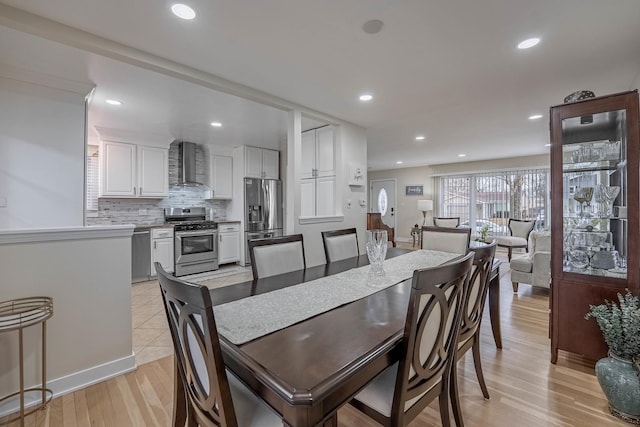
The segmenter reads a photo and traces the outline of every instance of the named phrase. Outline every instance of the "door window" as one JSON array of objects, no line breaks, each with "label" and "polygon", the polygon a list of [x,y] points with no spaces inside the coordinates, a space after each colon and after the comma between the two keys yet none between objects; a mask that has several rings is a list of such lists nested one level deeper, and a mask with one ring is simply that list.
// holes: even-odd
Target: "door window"
[{"label": "door window", "polygon": [[383,188],[381,188],[378,194],[377,201],[378,199],[378,210],[381,214],[381,216],[385,216],[387,211],[388,203],[388,199],[386,190]]}]

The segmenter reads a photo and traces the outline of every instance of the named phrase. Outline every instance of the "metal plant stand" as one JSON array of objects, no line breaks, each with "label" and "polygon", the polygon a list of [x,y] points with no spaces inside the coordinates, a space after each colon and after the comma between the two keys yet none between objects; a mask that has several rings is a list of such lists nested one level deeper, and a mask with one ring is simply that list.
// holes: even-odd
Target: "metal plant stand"
[{"label": "metal plant stand", "polygon": [[[52,391],[46,387],[46,322],[53,314],[53,301],[51,297],[37,296],[17,299],[0,302],[0,333],[18,330],[19,339],[19,376],[20,390],[0,398],[0,403],[18,395],[20,399],[20,405],[18,417],[9,417],[5,424],[10,423],[19,419],[21,427],[23,427],[25,416],[45,407],[52,397]],[[23,329],[40,323],[42,324],[41,336],[42,346],[41,362],[42,366],[42,381],[40,386],[25,389],[24,378],[24,364]],[[41,392],[41,402],[25,414],[25,396],[26,392]]]}]

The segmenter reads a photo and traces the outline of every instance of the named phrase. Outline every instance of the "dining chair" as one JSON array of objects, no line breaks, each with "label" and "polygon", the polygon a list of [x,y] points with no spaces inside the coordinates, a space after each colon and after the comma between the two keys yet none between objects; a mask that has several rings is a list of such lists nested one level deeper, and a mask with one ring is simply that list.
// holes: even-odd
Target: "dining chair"
[{"label": "dining chair", "polygon": [[535,220],[524,220],[512,219],[510,218],[508,222],[508,227],[510,232],[510,236],[497,236],[498,246],[507,248],[508,252],[508,260],[511,261],[512,255],[512,250],[515,248],[524,248],[527,253],[528,251],[528,242],[529,236],[535,225]]},{"label": "dining chair", "polygon": [[421,249],[426,249],[461,254],[463,255],[467,253],[470,243],[471,229],[467,228],[452,228],[446,227],[422,226]]},{"label": "dining chair", "polygon": [[261,239],[256,239],[248,241],[251,265],[254,279],[262,278],[286,273],[288,272],[305,269],[306,265],[305,260],[303,238],[302,234],[297,234],[293,235],[283,236],[278,237]]},{"label": "dining chair", "polygon": [[453,228],[458,227],[460,224],[460,217],[435,217],[434,216],[433,221],[434,226],[438,227],[442,227]]},{"label": "dining chair", "polygon": [[455,423],[459,427],[463,427],[462,411],[459,397],[457,377],[457,363],[471,348],[477,378],[484,398],[489,399],[489,395],[482,370],[480,348],[480,328],[489,286],[489,281],[497,244],[495,240],[490,244],[485,246],[475,247],[472,251],[474,255],[472,271],[461,316],[461,325],[455,357],[455,361],[452,365],[450,394]]},{"label": "dining chair", "polygon": [[226,372],[216,326],[209,289],[205,286],[188,283],[169,275],[157,261],[155,266],[174,347],[175,368],[173,425],[177,427],[192,426],[229,426],[282,427],[282,420],[266,403],[256,396],[233,375]]},{"label": "dining chair", "polygon": [[400,360],[385,370],[373,380],[350,401],[351,405],[384,426],[405,426],[426,408],[434,399],[439,398],[440,413],[443,427],[450,426],[449,399],[449,387],[451,368],[454,361],[464,299],[468,284],[474,255],[471,253],[450,263],[435,267],[414,271],[412,281],[410,298],[400,350]]},{"label": "dining chair", "polygon": [[323,244],[327,263],[338,261],[343,259],[355,257],[359,256],[359,249],[356,228],[349,228],[340,230],[326,231],[322,232]]}]

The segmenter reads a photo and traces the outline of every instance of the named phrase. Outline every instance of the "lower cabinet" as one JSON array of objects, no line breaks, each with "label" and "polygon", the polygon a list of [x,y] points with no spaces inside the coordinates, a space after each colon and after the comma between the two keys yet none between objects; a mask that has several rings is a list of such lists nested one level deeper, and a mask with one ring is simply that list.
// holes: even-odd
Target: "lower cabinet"
[{"label": "lower cabinet", "polygon": [[155,262],[159,262],[165,271],[170,272],[174,272],[174,246],[173,229],[169,228],[160,228],[158,229],[152,229],[151,244],[151,276],[156,276],[157,274],[154,265]]},{"label": "lower cabinet", "polygon": [[240,262],[240,228],[239,224],[220,224],[218,230],[218,263],[220,264],[236,262]]}]

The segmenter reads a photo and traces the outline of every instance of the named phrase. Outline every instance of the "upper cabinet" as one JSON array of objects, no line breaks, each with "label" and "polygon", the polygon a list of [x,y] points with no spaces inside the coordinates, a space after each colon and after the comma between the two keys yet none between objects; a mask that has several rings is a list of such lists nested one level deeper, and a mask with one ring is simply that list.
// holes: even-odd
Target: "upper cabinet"
[{"label": "upper cabinet", "polygon": [[161,198],[168,196],[168,150],[154,147],[140,146],[133,144],[108,141],[102,141],[100,152],[100,197],[108,197]]},{"label": "upper cabinet", "polygon": [[335,186],[336,188],[334,129],[332,125],[303,132],[301,143],[301,217],[318,217],[335,215]]},{"label": "upper cabinet", "polygon": [[552,243],[551,329],[552,363],[556,361],[559,350],[569,351],[595,360],[606,355],[606,347],[595,321],[583,319],[591,304],[602,304],[605,299],[616,300],[618,292],[623,293],[627,287],[637,294],[639,277],[639,202],[638,198],[639,164],[639,138],[638,93],[634,91],[551,107],[551,115]]},{"label": "upper cabinet", "polygon": [[279,151],[273,150],[246,146],[244,155],[245,161],[245,177],[272,179],[279,179]]},{"label": "upper cabinet", "polygon": [[211,167],[210,175],[211,179],[210,186],[213,190],[213,199],[232,199],[232,192],[233,188],[232,184],[233,174],[233,158],[229,156],[213,155],[212,154],[210,163]]}]

